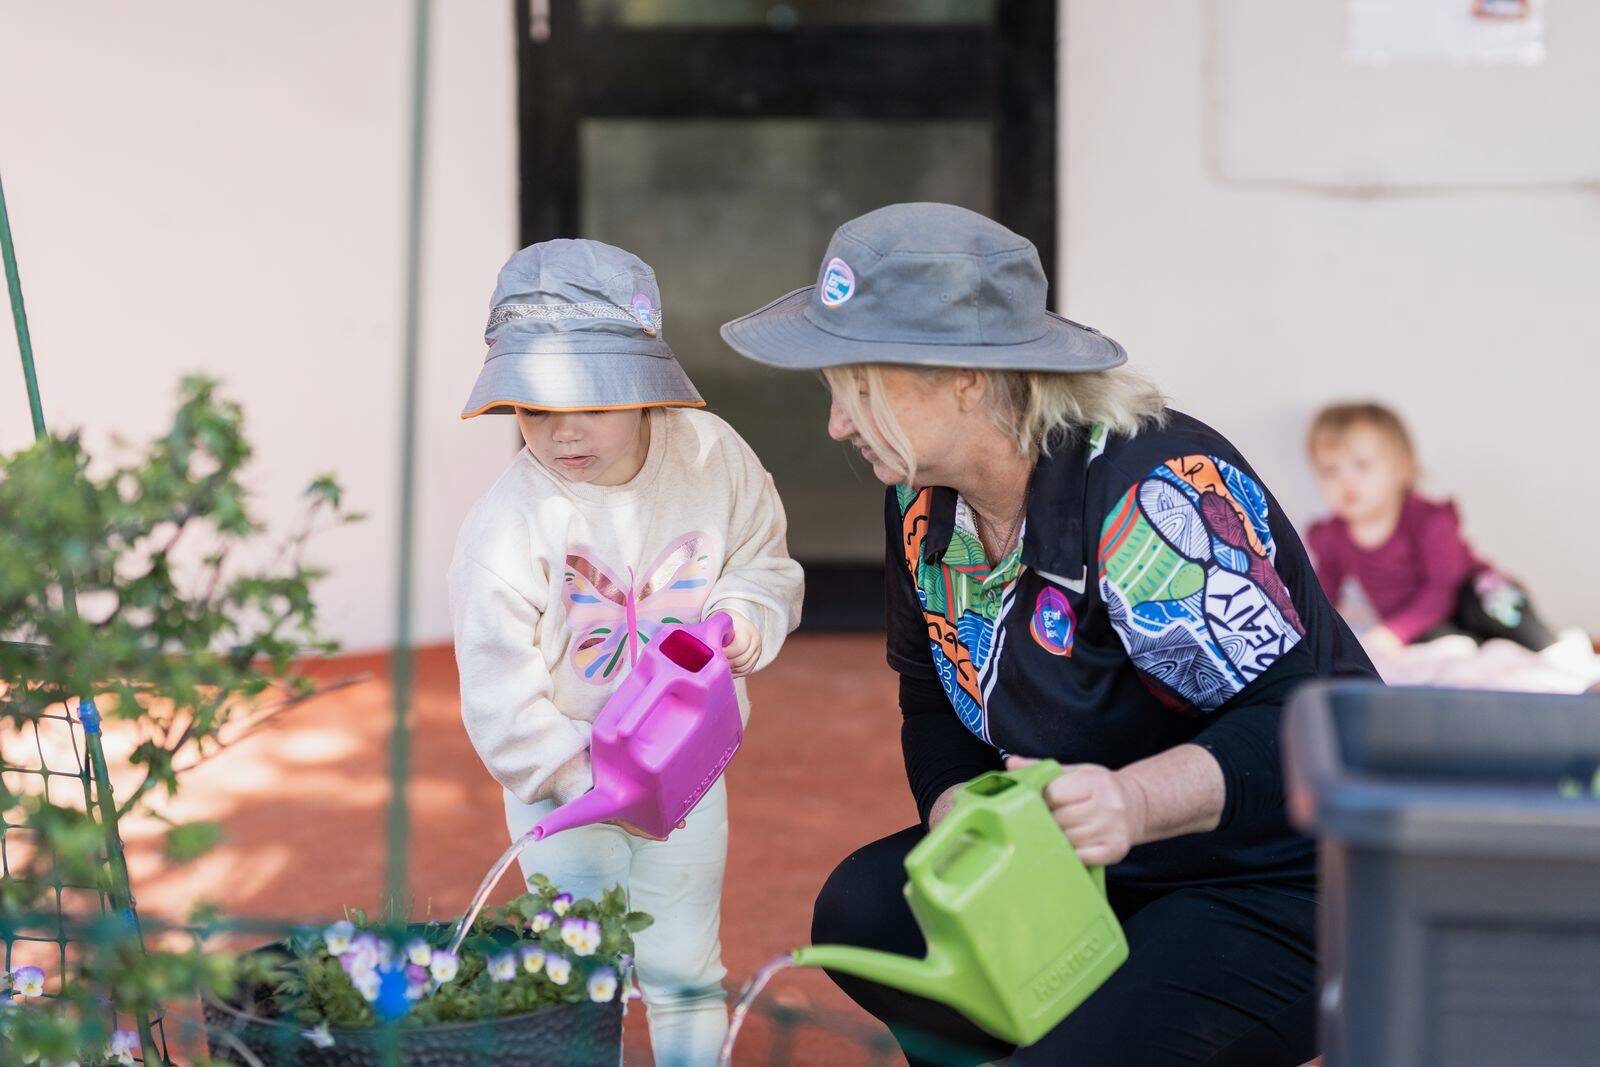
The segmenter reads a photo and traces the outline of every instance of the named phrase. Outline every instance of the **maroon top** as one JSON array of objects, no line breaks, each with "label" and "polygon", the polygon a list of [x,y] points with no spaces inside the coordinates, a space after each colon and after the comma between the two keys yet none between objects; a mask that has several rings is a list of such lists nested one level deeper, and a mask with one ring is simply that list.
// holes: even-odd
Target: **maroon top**
[{"label": "maroon top", "polygon": [[1413,492],[1407,494],[1396,529],[1384,543],[1372,549],[1361,548],[1352,539],[1343,520],[1333,517],[1312,525],[1306,539],[1313,552],[1317,575],[1328,597],[1336,603],[1345,578],[1354,576],[1388,629],[1403,642],[1411,643],[1447,620],[1453,612],[1461,584],[1483,566],[1463,538],[1454,503],[1429,501]]}]

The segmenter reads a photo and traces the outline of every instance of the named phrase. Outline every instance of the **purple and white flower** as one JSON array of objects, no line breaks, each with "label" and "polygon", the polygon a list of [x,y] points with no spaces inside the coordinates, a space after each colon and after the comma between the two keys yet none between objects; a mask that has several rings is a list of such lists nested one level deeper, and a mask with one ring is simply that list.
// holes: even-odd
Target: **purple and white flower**
[{"label": "purple and white flower", "polygon": [[580,957],[592,956],[598,949],[601,939],[601,926],[596,920],[579,918],[568,918],[563,921],[560,938]]},{"label": "purple and white flower", "polygon": [[555,922],[557,915],[547,910],[537,913],[530,921],[530,928],[535,933],[541,933],[549,929]]},{"label": "purple and white flower", "polygon": [[492,979],[497,982],[506,982],[515,978],[518,971],[518,960],[516,954],[507,952],[490,957],[487,961],[487,968]]},{"label": "purple and white flower", "polygon": [[537,974],[544,968],[546,954],[541,946],[528,944],[521,947],[520,956],[523,969],[530,974]]},{"label": "purple and white flower", "polygon": [[10,977],[15,990],[22,998],[36,998],[43,995],[46,976],[41,968],[34,966],[25,966],[14,971]]},{"label": "purple and white flower", "polygon": [[110,1056],[123,1064],[132,1064],[136,1053],[140,1050],[140,1039],[137,1032],[130,1030],[116,1030],[113,1035],[110,1045]]},{"label": "purple and white flower", "polygon": [[408,1000],[419,1000],[426,994],[429,977],[429,973],[426,967],[415,964],[411,964],[406,967],[405,972],[407,983],[405,994]]},{"label": "purple and white flower", "polygon": [[317,1049],[326,1049],[334,1046],[335,1041],[331,1034],[328,1022],[324,1022],[315,1028],[302,1031],[300,1036],[311,1042]]},{"label": "purple and white flower", "polygon": [[381,989],[382,979],[376,969],[362,971],[352,975],[352,981],[355,987],[362,997],[369,1002],[375,1001]]},{"label": "purple and white flower", "polygon": [[554,984],[561,985],[566,985],[571,975],[572,963],[565,957],[558,954],[549,954],[545,962],[545,973]]},{"label": "purple and white flower", "polygon": [[587,986],[588,994],[591,1000],[598,1003],[610,1002],[616,994],[618,986],[618,979],[615,971],[609,967],[599,967],[590,975]]},{"label": "purple and white flower", "polygon": [[447,951],[441,950],[433,953],[429,965],[429,970],[434,981],[443,984],[452,981],[457,975],[459,968],[459,961],[456,955]]},{"label": "purple and white flower", "polygon": [[432,947],[424,940],[419,938],[411,941],[406,945],[405,952],[406,959],[410,964],[426,968],[430,961],[432,956]]},{"label": "purple and white flower", "polygon": [[325,928],[323,932],[324,943],[330,955],[340,957],[350,950],[352,942],[356,929],[353,923],[347,920],[342,920]]},{"label": "purple and white flower", "polygon": [[567,893],[563,893],[556,896],[552,902],[552,909],[558,917],[565,916],[572,905],[574,901],[573,895]]},{"label": "purple and white flower", "polygon": [[380,944],[377,937],[369,933],[361,933],[354,938],[346,952],[340,955],[340,962],[346,973],[353,977],[376,969],[381,959]]}]

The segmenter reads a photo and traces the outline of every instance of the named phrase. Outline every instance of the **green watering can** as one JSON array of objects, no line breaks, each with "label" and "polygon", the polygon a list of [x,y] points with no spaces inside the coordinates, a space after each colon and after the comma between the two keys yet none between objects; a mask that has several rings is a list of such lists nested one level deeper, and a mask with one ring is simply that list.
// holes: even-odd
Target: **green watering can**
[{"label": "green watering can", "polygon": [[924,960],[848,946],[812,945],[793,952],[794,965],[821,967],[863,978],[947,1004],[996,1037],[1019,1046],[1031,1045],[1053,1029],[1128,958],[1125,936],[1105,897],[1104,868],[1086,869],[1054,819],[1041,792],[1061,771],[1057,762],[1045,761],[1016,770],[984,774],[960,790],[948,815],[906,856],[906,898],[929,948]]}]

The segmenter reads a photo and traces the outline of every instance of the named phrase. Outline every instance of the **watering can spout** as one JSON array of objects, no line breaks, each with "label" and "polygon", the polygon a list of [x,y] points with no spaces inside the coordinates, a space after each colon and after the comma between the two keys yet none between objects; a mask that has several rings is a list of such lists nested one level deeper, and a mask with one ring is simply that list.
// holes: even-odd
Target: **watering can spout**
[{"label": "watering can spout", "polygon": [[795,966],[824,968],[882,984],[916,995],[942,1002],[948,1002],[951,982],[956,978],[955,966],[941,956],[935,955],[920,959],[880,951],[841,945],[811,945],[794,950],[793,959]]},{"label": "watering can spout", "polygon": [[531,833],[535,841],[542,840],[554,834],[577,826],[608,821],[616,818],[627,809],[627,798],[615,796],[598,788],[594,789],[550,812],[536,824]]}]

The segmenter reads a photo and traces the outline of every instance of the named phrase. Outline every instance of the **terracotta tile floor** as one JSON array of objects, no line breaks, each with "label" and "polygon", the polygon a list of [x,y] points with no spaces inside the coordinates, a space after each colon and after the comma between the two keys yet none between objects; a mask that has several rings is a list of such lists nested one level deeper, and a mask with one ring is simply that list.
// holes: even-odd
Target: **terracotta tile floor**
[{"label": "terracotta tile floor", "polygon": [[[383,661],[369,657],[335,660],[317,668],[329,680],[366,672],[366,680],[301,704],[186,774],[184,796],[168,812],[176,818],[215,818],[226,824],[227,843],[194,865],[173,870],[161,859],[155,826],[129,826],[130,860],[142,914],[181,919],[196,900],[216,900],[233,916],[329,919],[344,906],[375,906],[383,877],[390,695]],[[754,715],[746,744],[729,771],[733,834],[724,910],[723,941],[730,985],[736,988],[768,957],[808,940],[811,900],[834,863],[858,845],[909,824],[915,817],[900,767],[893,678],[882,660],[881,636],[794,637],[778,664],[751,681]],[[482,769],[459,722],[454,664],[448,648],[421,651],[414,703],[414,767],[409,790],[412,820],[410,887],[419,913],[458,915],[485,871],[506,844],[499,789]],[[777,980],[763,1001],[792,1007],[809,1022],[771,1059],[773,1035],[764,1020],[751,1025],[737,1061],[827,1065],[904,1062],[868,1045],[886,1033],[838,993],[820,972],[794,972]],[[628,1063],[650,1063],[640,1011],[629,1019]]]}]

